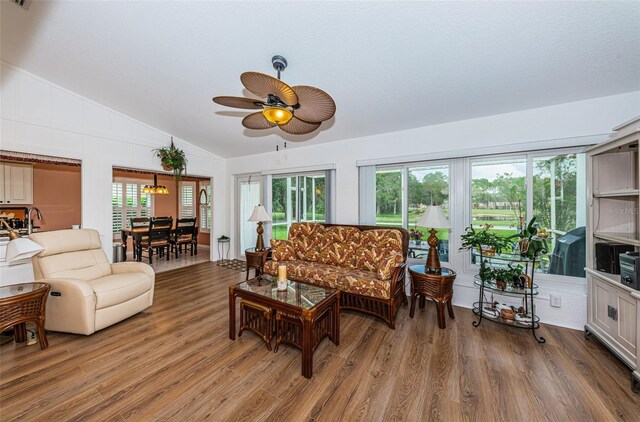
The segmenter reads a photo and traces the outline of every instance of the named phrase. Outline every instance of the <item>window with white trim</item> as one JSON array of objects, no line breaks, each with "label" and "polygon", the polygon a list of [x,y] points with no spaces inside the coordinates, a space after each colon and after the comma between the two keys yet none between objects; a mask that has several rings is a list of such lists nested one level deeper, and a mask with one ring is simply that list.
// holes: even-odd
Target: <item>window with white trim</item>
[{"label": "window with white trim", "polygon": [[272,239],[287,239],[290,226],[295,222],[327,222],[327,210],[330,206],[330,198],[327,194],[326,188],[327,184],[327,172],[320,173],[304,173],[295,175],[277,176],[272,177],[271,193],[272,203]]},{"label": "window with white trim", "polygon": [[[421,211],[427,204],[441,205],[450,222],[451,231],[438,230],[438,238],[442,240],[449,234],[448,251],[455,252],[460,245],[459,237],[470,223],[476,227],[489,223],[504,236],[515,234],[520,226],[520,220],[527,222],[535,215],[538,228],[545,229],[548,252],[537,271],[542,273],[540,279],[573,283],[584,283],[584,251],[586,216],[586,158],[583,147],[561,149],[477,157],[462,157],[444,161],[388,164],[367,164],[359,167],[359,212],[360,224],[394,225],[422,232],[424,241],[426,233],[417,223]],[[465,257],[464,262],[454,262],[459,254],[451,253],[446,258],[440,250],[440,259],[460,271],[478,272],[472,258]],[[410,256],[420,257],[424,256],[415,237],[410,245]]]},{"label": "window with white trim", "polygon": [[475,226],[490,224],[492,229],[504,236],[514,235],[535,216],[535,226],[546,233],[543,239],[547,246],[548,254],[544,255],[536,270],[540,272],[575,277],[585,277],[584,268],[586,263],[585,248],[586,200],[586,182],[585,153],[549,152],[537,152],[513,156],[474,159],[470,161],[471,169],[471,223]]},{"label": "window with white trim", "polygon": [[192,181],[182,181],[180,184],[179,211],[179,218],[192,218],[196,217],[195,205],[196,187],[196,182]]},{"label": "window with white trim", "polygon": [[119,237],[122,228],[130,228],[130,219],[140,217],[151,217],[153,214],[153,206],[152,195],[141,193],[142,189],[148,182],[147,180],[120,178],[114,178],[112,185],[112,204],[113,216],[112,227],[114,238]]},{"label": "window with white trim", "polygon": [[[210,232],[211,228],[212,218],[212,191],[210,182],[200,182],[200,191],[204,190],[206,195],[207,203],[205,204],[201,202],[199,203],[200,211],[200,216],[199,223],[200,231],[206,233]],[[200,198],[204,198],[204,195],[199,195],[199,202]]]},{"label": "window with white trim", "polygon": [[[375,221],[376,225],[393,226],[403,227],[410,231],[411,239],[409,246],[409,258],[425,259],[429,248],[427,244],[428,232],[430,228],[418,225],[418,221],[429,205],[435,205],[442,206],[445,215],[449,215],[449,163],[414,163],[405,165],[385,166],[378,167],[375,172],[376,180],[376,212]],[[439,230],[437,236],[440,242],[438,248],[441,262],[449,262],[449,228],[435,228]]]}]

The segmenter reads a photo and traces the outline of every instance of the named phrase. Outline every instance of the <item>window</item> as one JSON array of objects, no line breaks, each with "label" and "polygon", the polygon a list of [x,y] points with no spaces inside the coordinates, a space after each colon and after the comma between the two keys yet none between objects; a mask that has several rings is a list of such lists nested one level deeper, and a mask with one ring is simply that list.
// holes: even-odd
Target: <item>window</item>
[{"label": "window", "polygon": [[195,192],[196,182],[181,181],[180,186],[179,213],[180,218],[192,218],[196,217],[195,206]]},{"label": "window", "polygon": [[200,202],[200,224],[199,222],[200,231],[205,232],[210,232],[211,228],[212,208],[212,191],[210,182],[199,182],[200,190],[204,190],[206,195],[207,200],[206,204]]},{"label": "window", "polygon": [[526,212],[526,159],[521,158],[513,159],[494,159],[483,161],[472,161],[471,182],[471,224],[478,226],[486,224],[493,226],[493,230],[504,236],[508,236],[516,233],[516,229],[520,226],[520,217],[524,220]]},{"label": "window", "polygon": [[272,239],[287,239],[289,226],[294,222],[326,222],[326,211],[328,207],[328,198],[326,192],[326,174],[307,174],[272,178]]},{"label": "window", "polygon": [[148,182],[144,180],[128,179],[118,179],[113,180],[112,187],[112,200],[113,218],[112,227],[114,236],[119,236],[123,227],[130,228],[130,219],[138,217],[150,217],[153,215],[152,198],[151,194],[145,194],[141,193],[142,188]]},{"label": "window", "polygon": [[402,217],[402,192],[403,188],[402,179],[402,169],[382,169],[376,172],[376,225],[403,226]]},{"label": "window", "polygon": [[[516,234],[519,228],[535,215],[537,228],[546,229],[550,235],[545,241],[549,253],[542,257],[538,272],[579,277],[584,277],[583,271],[573,272],[565,269],[560,263],[566,261],[554,251],[558,240],[571,231],[572,241],[585,242],[584,229],[586,221],[585,154],[566,154],[532,153],[519,157],[511,157],[502,159],[476,160],[471,161],[471,221],[472,225],[491,224],[493,230],[505,236]],[[580,256],[571,258],[585,264],[586,256]],[[582,268],[586,265],[578,265]]]},{"label": "window", "polygon": [[[376,181],[375,188],[376,214],[375,219],[375,225],[398,226],[413,231],[414,235],[409,246],[409,258],[426,258],[429,247],[426,243],[429,228],[418,225],[418,221],[429,205],[438,205],[443,207],[445,215],[449,215],[449,164],[420,164],[377,168],[375,176]],[[438,232],[440,260],[448,263],[448,251],[449,229],[436,228]]]}]

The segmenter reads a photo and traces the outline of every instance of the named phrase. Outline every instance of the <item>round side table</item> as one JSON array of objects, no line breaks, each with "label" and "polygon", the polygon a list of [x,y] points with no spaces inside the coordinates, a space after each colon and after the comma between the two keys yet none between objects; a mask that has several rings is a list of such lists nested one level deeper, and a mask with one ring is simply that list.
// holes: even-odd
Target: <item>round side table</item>
[{"label": "round side table", "polygon": [[446,328],[445,313],[445,304],[448,309],[448,312],[451,319],[455,319],[452,306],[453,284],[456,277],[455,271],[447,268],[442,268],[440,274],[425,272],[425,265],[414,265],[409,267],[409,272],[411,280],[411,300],[410,317],[413,318],[415,311],[415,303],[418,297],[420,300],[420,308],[424,308],[426,297],[432,300],[436,303],[437,311],[438,326],[442,329]]},{"label": "round side table", "polygon": [[41,349],[48,348],[48,343],[44,327],[45,323],[45,311],[47,296],[49,289],[49,284],[36,282],[30,283],[17,284],[0,287],[0,332],[10,327],[14,327],[14,339],[16,343],[27,341],[26,322],[31,322],[35,323]]},{"label": "round side table", "polygon": [[247,266],[246,275],[246,281],[249,277],[250,268],[255,270],[255,278],[262,274],[264,264],[270,255],[271,253],[271,249],[267,248],[263,250],[256,250],[256,248],[249,248],[245,250],[245,254]]},{"label": "round side table", "polygon": [[[220,263],[224,263],[229,261],[230,243],[230,239],[226,238],[228,239],[217,239],[217,246],[218,254],[219,258],[217,262]],[[226,247],[226,260],[224,259],[225,249]]]}]

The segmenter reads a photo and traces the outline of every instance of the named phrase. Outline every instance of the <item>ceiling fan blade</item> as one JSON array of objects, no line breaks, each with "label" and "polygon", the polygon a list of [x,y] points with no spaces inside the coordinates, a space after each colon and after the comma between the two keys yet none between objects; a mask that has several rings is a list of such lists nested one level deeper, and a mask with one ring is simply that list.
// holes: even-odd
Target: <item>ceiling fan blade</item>
[{"label": "ceiling fan blade", "polygon": [[294,116],[287,124],[279,126],[282,130],[286,132],[291,134],[298,135],[310,133],[314,131],[319,127],[321,123],[311,122],[307,122],[299,119]]},{"label": "ceiling fan blade", "polygon": [[325,92],[317,88],[309,86],[296,86],[292,88],[298,96],[299,108],[294,111],[296,117],[307,122],[321,122],[330,119],[336,113],[336,106],[334,100]]},{"label": "ceiling fan blade", "polygon": [[270,94],[276,95],[286,104],[292,106],[296,105],[298,102],[298,97],[291,87],[285,83],[268,75],[257,72],[246,72],[241,75],[241,82],[249,91],[258,96],[266,98]]},{"label": "ceiling fan blade", "polygon": [[263,102],[257,99],[248,98],[244,97],[224,96],[213,97],[213,102],[224,106],[243,109],[258,109],[262,108]]},{"label": "ceiling fan blade", "polygon": [[261,112],[257,112],[247,115],[242,121],[242,125],[248,129],[261,130],[272,128],[276,125],[268,121]]}]

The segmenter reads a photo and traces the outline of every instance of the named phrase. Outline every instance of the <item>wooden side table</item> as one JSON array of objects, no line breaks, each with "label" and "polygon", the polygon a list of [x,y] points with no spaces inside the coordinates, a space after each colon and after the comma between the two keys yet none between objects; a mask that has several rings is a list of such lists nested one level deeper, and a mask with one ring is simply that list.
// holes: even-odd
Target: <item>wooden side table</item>
[{"label": "wooden side table", "polygon": [[411,300],[410,317],[413,318],[415,311],[415,303],[417,298],[420,297],[420,308],[424,308],[425,304],[425,297],[435,301],[437,308],[438,327],[442,329],[446,328],[445,315],[445,304],[447,307],[450,318],[455,319],[452,306],[453,287],[453,283],[456,277],[455,271],[447,268],[442,268],[440,274],[426,273],[424,265],[414,265],[409,267],[409,272],[411,280]]},{"label": "wooden side table", "polygon": [[41,349],[48,348],[48,343],[44,327],[45,323],[45,311],[47,296],[49,289],[49,284],[36,282],[34,283],[28,283],[11,285],[0,287],[0,332],[10,327],[14,327],[14,339],[17,343],[27,341],[26,322],[31,322],[35,323]]},{"label": "wooden side table", "polygon": [[255,248],[249,248],[245,250],[246,263],[247,261],[246,280],[250,279],[249,278],[249,273],[251,268],[255,270],[255,278],[262,274],[264,265],[268,258],[271,254],[271,249],[267,248],[264,250],[260,251]]}]

